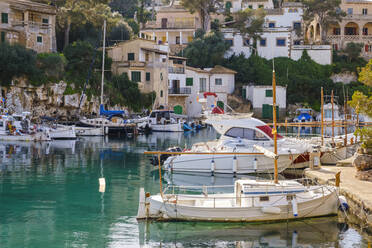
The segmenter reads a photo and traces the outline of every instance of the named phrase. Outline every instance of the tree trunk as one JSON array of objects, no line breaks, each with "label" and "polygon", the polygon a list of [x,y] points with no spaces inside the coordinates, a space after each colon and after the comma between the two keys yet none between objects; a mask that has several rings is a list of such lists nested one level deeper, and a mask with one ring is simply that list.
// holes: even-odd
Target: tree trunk
[{"label": "tree trunk", "polygon": [[69,35],[71,27],[71,21],[69,17],[68,17],[66,21],[66,24],[64,38],[64,48],[66,48],[69,44]]},{"label": "tree trunk", "polygon": [[320,32],[321,38],[321,39],[322,44],[320,45],[323,45],[327,43],[327,29],[326,25],[325,25],[321,23],[320,22],[321,34]]}]

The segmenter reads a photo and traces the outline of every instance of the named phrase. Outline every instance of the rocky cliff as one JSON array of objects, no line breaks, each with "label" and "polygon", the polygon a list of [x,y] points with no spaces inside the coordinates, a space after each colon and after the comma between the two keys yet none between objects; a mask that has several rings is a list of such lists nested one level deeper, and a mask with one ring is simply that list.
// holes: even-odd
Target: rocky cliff
[{"label": "rocky cliff", "polygon": [[[24,111],[28,111],[32,113],[33,119],[36,119],[41,116],[46,116],[57,117],[62,120],[70,120],[78,114],[78,110],[81,94],[75,93],[77,94],[66,95],[65,92],[67,84],[61,81],[60,83],[44,85],[37,87],[27,84],[26,81],[21,79],[16,81],[18,82],[7,88],[3,87],[2,91],[6,100],[6,107],[10,113],[20,113]],[[90,115],[99,112],[99,97],[92,97],[89,101],[85,95],[81,101],[80,113],[83,115]]]}]

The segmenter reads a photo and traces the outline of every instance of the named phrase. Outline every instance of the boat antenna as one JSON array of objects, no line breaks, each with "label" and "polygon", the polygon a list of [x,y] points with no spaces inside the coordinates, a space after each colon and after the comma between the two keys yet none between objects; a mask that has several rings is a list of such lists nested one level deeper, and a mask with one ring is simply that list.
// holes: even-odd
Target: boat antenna
[{"label": "boat antenna", "polygon": [[104,80],[105,64],[105,54],[106,48],[105,44],[106,34],[106,20],[104,20],[103,33],[103,49],[102,58],[103,56],[102,63],[102,69],[101,86],[101,95],[100,104],[103,105],[103,94]]},{"label": "boat antenna", "polygon": [[277,123],[276,116],[277,118],[276,111],[276,84],[275,73],[275,69],[274,56],[273,58],[273,75],[272,79],[273,97],[273,128],[272,133],[274,137],[274,151],[275,155],[274,164],[274,183],[278,183],[278,169],[277,142]]}]

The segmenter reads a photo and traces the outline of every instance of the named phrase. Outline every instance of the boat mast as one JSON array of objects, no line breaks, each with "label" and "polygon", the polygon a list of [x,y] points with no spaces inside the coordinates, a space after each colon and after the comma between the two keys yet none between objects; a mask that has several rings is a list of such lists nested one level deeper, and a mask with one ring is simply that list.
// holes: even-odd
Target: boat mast
[{"label": "boat mast", "polygon": [[321,87],[321,144],[323,147],[324,143],[324,98],[323,87]]},{"label": "boat mast", "polygon": [[277,148],[277,129],[276,110],[276,87],[275,74],[274,61],[274,57],[273,59],[273,77],[272,81],[273,95],[273,130],[272,132],[274,136],[274,151],[275,155],[274,164],[274,183],[278,183],[278,167]]},{"label": "boat mast", "polygon": [[103,94],[104,80],[105,64],[105,52],[106,48],[105,44],[106,34],[106,20],[104,20],[103,35],[103,51],[102,58],[103,56],[102,63],[102,70],[101,87],[101,95],[100,104],[103,105]]},{"label": "boat mast", "polygon": [[332,143],[334,143],[334,129],[335,125],[334,120],[334,93],[332,89],[331,96],[332,112]]}]

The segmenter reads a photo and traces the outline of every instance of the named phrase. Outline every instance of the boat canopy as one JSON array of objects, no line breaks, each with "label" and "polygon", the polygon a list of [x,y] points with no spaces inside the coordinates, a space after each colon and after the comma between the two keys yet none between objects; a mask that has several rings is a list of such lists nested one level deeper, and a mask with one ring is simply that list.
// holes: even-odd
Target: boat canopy
[{"label": "boat canopy", "polygon": [[100,115],[103,116],[101,115],[108,116],[123,115],[125,114],[125,111],[119,110],[115,110],[109,111],[111,110],[105,110],[103,104],[101,104],[100,107]]},{"label": "boat canopy", "polygon": [[311,121],[312,119],[311,115],[308,113],[304,113],[304,112],[302,113],[298,116],[296,118],[299,122],[304,121]]}]

